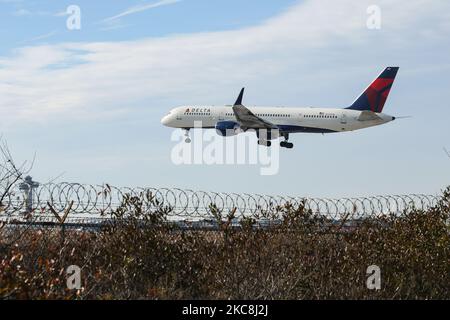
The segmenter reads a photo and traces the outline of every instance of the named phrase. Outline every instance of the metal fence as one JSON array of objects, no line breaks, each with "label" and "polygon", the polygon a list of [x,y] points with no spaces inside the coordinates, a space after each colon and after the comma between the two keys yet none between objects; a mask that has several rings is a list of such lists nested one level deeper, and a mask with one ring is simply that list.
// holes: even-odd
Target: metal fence
[{"label": "metal fence", "polygon": [[11,189],[3,200],[0,215],[0,219],[20,219],[26,215],[51,220],[55,218],[49,211],[50,205],[55,212],[62,212],[69,210],[66,221],[75,221],[86,220],[95,221],[106,216],[119,206],[126,194],[142,198],[145,203],[146,193],[151,193],[157,203],[147,203],[149,210],[169,206],[172,210],[168,216],[178,220],[211,219],[210,205],[214,204],[218,210],[226,213],[231,210],[235,209],[237,218],[247,215],[253,215],[263,212],[272,211],[278,207],[289,203],[295,206],[302,204],[313,212],[337,220],[344,217],[354,219],[365,217],[373,217],[385,214],[396,214],[412,208],[427,209],[437,204],[439,197],[431,195],[418,194],[402,195],[386,195],[366,197],[333,199],[323,198],[313,198],[297,196],[280,196],[240,193],[224,193],[187,190],[175,188],[120,188],[108,185],[92,185],[73,183],[51,183],[39,185],[30,179]]}]

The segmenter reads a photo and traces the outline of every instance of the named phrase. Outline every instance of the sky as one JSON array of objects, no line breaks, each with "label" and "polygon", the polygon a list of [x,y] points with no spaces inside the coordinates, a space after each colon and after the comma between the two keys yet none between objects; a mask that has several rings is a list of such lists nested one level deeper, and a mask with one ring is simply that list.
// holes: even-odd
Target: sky
[{"label": "sky", "polygon": [[[450,149],[450,37],[450,3],[446,0],[375,1],[281,0],[212,1],[208,0],[52,1],[0,0],[0,132],[18,163],[36,157],[31,174],[40,183],[52,180],[97,184],[107,183],[118,186],[173,187],[210,191],[322,197],[349,197],[384,194],[437,193],[449,184],[450,160],[443,148]],[[280,169],[276,175],[262,176],[258,165],[176,165],[171,161],[172,129],[161,126],[160,120],[171,108],[181,105],[223,105],[233,103],[241,87],[246,86],[244,105],[256,105],[338,107],[347,107],[386,66],[399,66],[400,70],[383,111],[394,116],[412,116],[385,125],[348,133],[290,135],[295,149],[280,149]],[[74,4],[80,9],[80,28],[69,29],[67,8]],[[367,21],[371,14],[367,10],[372,4],[380,8],[380,28],[367,28]]]}]

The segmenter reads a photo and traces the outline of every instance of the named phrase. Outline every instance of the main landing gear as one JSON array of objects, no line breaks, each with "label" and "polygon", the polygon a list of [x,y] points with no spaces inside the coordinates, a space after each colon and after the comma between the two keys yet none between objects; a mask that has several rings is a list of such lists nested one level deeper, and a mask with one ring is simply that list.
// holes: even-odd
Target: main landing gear
[{"label": "main landing gear", "polygon": [[271,141],[259,140],[258,139],[258,144],[261,145],[269,147],[271,146]]},{"label": "main landing gear", "polygon": [[280,143],[280,147],[288,148],[289,149],[293,148],[293,143],[287,142],[288,141],[283,141],[281,142]]},{"label": "main landing gear", "polygon": [[280,143],[280,147],[282,147],[290,149],[294,148],[293,147],[293,143],[288,142],[289,136],[289,134],[287,133],[285,134],[283,134],[283,135],[285,139],[285,141],[281,141]]},{"label": "main landing gear", "polygon": [[189,136],[189,129],[184,129],[185,133],[185,138],[186,136],[185,143],[191,143],[191,140]]},{"label": "main landing gear", "polygon": [[[280,147],[289,148],[287,149],[292,149],[294,144],[287,141],[283,141],[281,142],[280,143]],[[272,146],[271,145],[271,141],[268,141],[258,140],[258,144],[261,145],[268,147]]]}]

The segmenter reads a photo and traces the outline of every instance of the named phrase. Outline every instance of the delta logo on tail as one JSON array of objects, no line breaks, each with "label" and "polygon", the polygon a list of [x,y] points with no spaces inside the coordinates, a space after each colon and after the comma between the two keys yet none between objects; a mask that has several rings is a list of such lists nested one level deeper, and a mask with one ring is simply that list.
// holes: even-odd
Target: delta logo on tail
[{"label": "delta logo on tail", "polygon": [[387,67],[369,86],[355,101],[348,109],[364,111],[366,110],[378,113],[381,113],[390,91],[397,73],[400,67]]}]

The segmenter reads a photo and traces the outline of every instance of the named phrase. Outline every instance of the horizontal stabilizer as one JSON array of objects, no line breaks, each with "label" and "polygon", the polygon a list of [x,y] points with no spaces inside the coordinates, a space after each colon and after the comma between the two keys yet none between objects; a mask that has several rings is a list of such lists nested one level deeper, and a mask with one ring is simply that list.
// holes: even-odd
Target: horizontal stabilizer
[{"label": "horizontal stabilizer", "polygon": [[381,119],[375,112],[369,111],[362,111],[359,117],[358,116],[358,121],[366,121],[375,120],[379,120]]}]

